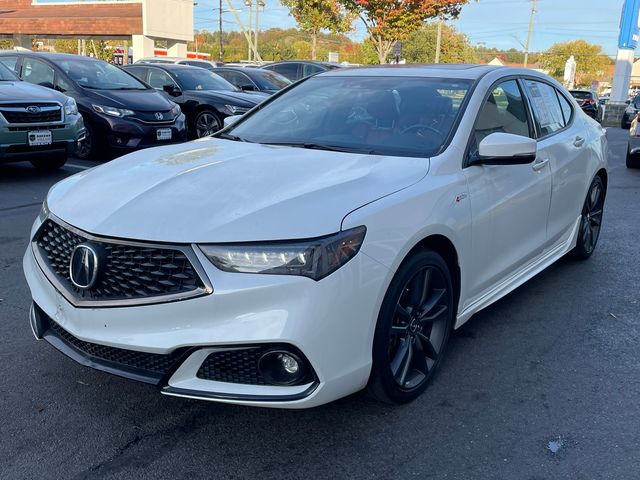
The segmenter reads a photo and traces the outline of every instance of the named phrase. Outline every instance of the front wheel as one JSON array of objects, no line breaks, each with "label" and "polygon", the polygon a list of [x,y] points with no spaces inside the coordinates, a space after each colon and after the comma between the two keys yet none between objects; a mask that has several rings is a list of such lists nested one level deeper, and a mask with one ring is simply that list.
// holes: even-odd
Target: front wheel
[{"label": "front wheel", "polygon": [[604,184],[600,176],[596,176],[593,181],[590,187],[582,209],[581,219],[576,246],[572,253],[575,258],[580,259],[588,259],[594,251],[598,241],[602,223],[605,194]]},{"label": "front wheel", "polygon": [[414,400],[425,390],[441,361],[454,321],[454,296],[450,271],[442,257],[432,250],[424,250],[415,254],[403,263],[393,279],[385,296],[377,322],[372,353],[373,364],[368,389],[377,399],[387,403],[400,404]]},{"label": "front wheel", "polygon": [[202,138],[213,134],[222,128],[222,122],[218,114],[211,110],[204,110],[197,115],[194,124],[194,131],[196,138]]}]

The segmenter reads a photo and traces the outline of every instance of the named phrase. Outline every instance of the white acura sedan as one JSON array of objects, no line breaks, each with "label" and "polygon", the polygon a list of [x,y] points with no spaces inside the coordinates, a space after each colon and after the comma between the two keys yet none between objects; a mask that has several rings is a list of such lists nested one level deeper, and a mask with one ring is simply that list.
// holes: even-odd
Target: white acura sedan
[{"label": "white acura sedan", "polygon": [[75,360],[96,369],[157,385],[163,394],[257,406],[300,408],[323,404],[367,387],[381,401],[406,403],[423,392],[439,366],[451,331],[568,253],[585,260],[593,253],[600,231],[608,180],[605,131],[584,114],[560,83],[530,70],[458,65],[333,70],[306,80],[260,105],[213,138],[137,152],[63,180],[51,189],[32,231],[32,240],[24,257],[24,268],[33,299],[30,321],[34,334]]}]

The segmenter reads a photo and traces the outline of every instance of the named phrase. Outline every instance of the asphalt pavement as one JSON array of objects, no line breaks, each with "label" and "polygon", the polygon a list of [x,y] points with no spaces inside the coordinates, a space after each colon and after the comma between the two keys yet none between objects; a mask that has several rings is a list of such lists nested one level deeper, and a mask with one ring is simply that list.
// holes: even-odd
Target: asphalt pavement
[{"label": "asphalt pavement", "polygon": [[562,260],[474,318],[454,334],[440,373],[422,398],[404,407],[391,407],[377,403],[361,393],[313,410],[293,411],[238,407],[162,396],[152,387],[82,367],[33,337],[28,326],[29,294],[20,261],[27,245],[30,227],[51,184],[95,164],[74,160],[60,172],[43,174],[26,164],[0,165],[0,475],[1,479],[153,479],[176,478],[203,479],[358,479],[362,478],[511,479],[640,479],[640,172],[624,168],[625,131],[610,128],[610,182],[600,242],[590,261]]}]

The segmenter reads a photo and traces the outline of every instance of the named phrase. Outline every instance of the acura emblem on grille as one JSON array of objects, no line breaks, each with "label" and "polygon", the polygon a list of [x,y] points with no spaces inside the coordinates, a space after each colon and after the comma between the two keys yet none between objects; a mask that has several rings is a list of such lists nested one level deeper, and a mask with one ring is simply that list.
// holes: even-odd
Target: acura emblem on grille
[{"label": "acura emblem on grille", "polygon": [[164,118],[164,117],[163,113],[159,112],[156,112],[155,115],[156,119],[159,120],[163,120]]},{"label": "acura emblem on grille", "polygon": [[36,114],[41,112],[41,108],[37,106],[29,106],[25,108],[27,112],[32,114]]},{"label": "acura emblem on grille", "polygon": [[69,271],[71,282],[77,287],[84,290],[89,289],[94,286],[97,279],[100,267],[99,256],[98,250],[92,245],[87,243],[81,243],[75,247],[72,253],[69,264]]}]

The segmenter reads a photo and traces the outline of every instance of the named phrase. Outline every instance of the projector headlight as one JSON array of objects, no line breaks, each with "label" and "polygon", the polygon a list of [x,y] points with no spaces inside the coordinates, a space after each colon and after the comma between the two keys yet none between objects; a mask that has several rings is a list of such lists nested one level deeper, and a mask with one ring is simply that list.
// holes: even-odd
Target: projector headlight
[{"label": "projector headlight", "polygon": [[327,236],[308,240],[267,242],[221,245],[199,245],[203,252],[218,269],[228,272],[306,276],[317,281],[325,277],[338,269],[354,257],[358,252],[363,242],[367,227],[362,226]]},{"label": "projector headlight", "polygon": [[132,115],[135,113],[131,110],[127,109],[121,109],[113,107],[107,106],[95,105],[91,105],[96,112],[116,117],[123,117]]}]

